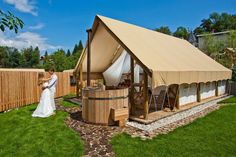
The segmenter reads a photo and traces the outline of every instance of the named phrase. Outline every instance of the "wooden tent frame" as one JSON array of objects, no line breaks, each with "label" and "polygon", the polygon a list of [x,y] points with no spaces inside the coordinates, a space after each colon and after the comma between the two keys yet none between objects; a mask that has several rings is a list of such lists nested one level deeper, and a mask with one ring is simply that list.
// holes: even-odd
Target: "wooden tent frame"
[{"label": "wooden tent frame", "polygon": [[[145,100],[143,106],[144,104],[144,118],[147,119],[148,119],[148,114],[149,110],[148,103],[148,76],[152,77],[152,73],[151,70],[146,67],[134,54],[117,36],[113,33],[101,19],[97,16],[96,15],[95,20],[95,21],[92,28],[86,31],[91,33],[90,34],[88,33],[88,39],[86,43],[86,45],[82,53],[81,60],[78,62],[81,63],[85,58],[85,52],[87,48],[88,54],[92,53],[90,51],[90,44],[92,41],[99,25],[102,25],[106,30],[116,41],[118,43],[130,54],[131,62],[131,86],[130,99],[131,109],[131,113],[133,113],[135,109],[134,100],[134,61],[142,67],[144,71],[144,88],[143,93],[144,91],[144,96]],[[81,92],[83,87],[82,81],[83,83],[83,74],[82,70],[83,68],[82,64],[77,65],[78,68],[79,66],[79,75],[76,75],[79,81],[77,84],[77,91],[81,91],[79,92],[77,92],[77,96],[81,96]],[[87,67],[87,82],[90,82],[90,72],[91,62],[90,55],[86,55],[90,58],[88,59],[87,60],[87,65],[90,67]],[[77,74],[78,72],[78,70],[76,68],[75,74]]]}]

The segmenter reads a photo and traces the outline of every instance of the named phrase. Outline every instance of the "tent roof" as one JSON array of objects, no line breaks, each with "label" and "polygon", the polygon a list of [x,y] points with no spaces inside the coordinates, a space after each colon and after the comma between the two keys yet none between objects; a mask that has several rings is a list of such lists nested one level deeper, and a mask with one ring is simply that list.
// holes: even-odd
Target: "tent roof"
[{"label": "tent roof", "polygon": [[[116,53],[119,46],[120,45],[145,69],[151,73],[152,77],[152,82],[154,86],[165,84],[175,84],[199,82],[205,82],[231,78],[231,71],[215,61],[185,40],[137,26],[102,16],[96,16],[93,27],[93,38],[91,44],[91,53],[92,58],[91,63],[92,64],[91,71],[94,72],[104,72],[108,68],[111,63],[111,60],[115,58]],[[86,71],[86,49],[85,47],[83,54],[78,63],[76,69],[83,63],[83,70]]]}]

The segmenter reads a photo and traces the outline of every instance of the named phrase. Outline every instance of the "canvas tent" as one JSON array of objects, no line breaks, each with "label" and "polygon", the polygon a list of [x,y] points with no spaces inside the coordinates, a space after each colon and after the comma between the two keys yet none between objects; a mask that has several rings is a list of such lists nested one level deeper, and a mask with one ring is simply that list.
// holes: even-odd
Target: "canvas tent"
[{"label": "canvas tent", "polygon": [[[133,25],[105,17],[101,16],[96,16],[92,29],[91,50],[91,72],[102,73],[106,71],[122,53],[124,49],[129,53],[142,68],[146,70],[151,78],[152,87],[156,87],[162,85],[180,84],[187,83],[189,84],[203,82],[210,82],[220,80],[226,80],[231,78],[231,71],[209,57],[185,40],[174,37]],[[87,60],[86,54],[87,52],[87,48],[86,46],[76,66],[75,70],[78,71],[80,66],[83,68],[83,72],[86,72]]]},{"label": "canvas tent", "polygon": [[[149,111],[148,96],[149,98],[148,92],[162,86],[166,86],[171,92],[169,96],[172,98],[171,103],[179,102],[178,106],[196,102],[218,94],[225,94],[226,88],[226,80],[231,79],[232,72],[231,71],[215,61],[185,40],[130,24],[101,16],[96,16],[93,25],[90,37],[75,68],[75,74],[79,74],[81,82],[83,78],[82,74],[87,72],[87,64],[90,65],[90,73],[103,78],[105,81],[107,86],[116,86],[122,79],[122,73],[130,72],[132,77],[130,78],[132,83],[130,93],[134,99],[133,88],[135,83],[140,81],[140,76],[142,76],[143,96],[145,101],[143,106],[145,118]],[[90,51],[91,59],[87,61],[88,45],[90,45]],[[136,106],[131,98],[131,106]],[[223,82],[225,82],[218,85],[218,82]],[[164,94],[164,100],[166,99]]]}]

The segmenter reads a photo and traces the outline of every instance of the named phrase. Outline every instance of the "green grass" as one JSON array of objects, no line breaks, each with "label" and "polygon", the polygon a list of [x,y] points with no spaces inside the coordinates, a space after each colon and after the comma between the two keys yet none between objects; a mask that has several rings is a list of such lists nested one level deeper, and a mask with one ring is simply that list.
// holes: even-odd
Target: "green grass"
[{"label": "green grass", "polygon": [[77,107],[79,106],[71,102],[66,101],[62,101],[61,105],[65,106],[66,107]]},{"label": "green grass", "polygon": [[79,135],[71,129],[65,125],[64,120],[68,115],[66,112],[57,112],[57,114],[48,118],[32,118],[31,115],[35,109],[37,105],[33,105],[25,107],[18,110],[14,110],[7,113],[0,113],[0,157],[52,157],[56,156],[61,157],[75,157],[82,156],[83,152],[83,143],[81,140]]},{"label": "green grass", "polygon": [[236,103],[236,96],[232,96],[234,97],[231,97],[227,99],[223,100],[217,103]]},{"label": "green grass", "polygon": [[69,99],[77,96],[75,95],[77,94],[70,93],[72,94],[70,94],[63,96],[63,99]]},{"label": "green grass", "polygon": [[166,135],[162,135],[158,136],[151,140],[146,140],[144,141],[139,138],[132,138],[128,135],[122,134],[115,136],[111,141],[113,149],[115,152],[117,157],[182,157],[219,157],[224,156],[231,157],[236,156],[236,105],[223,106],[220,110],[214,112],[203,118],[199,119],[191,124],[181,127],[170,133]]}]

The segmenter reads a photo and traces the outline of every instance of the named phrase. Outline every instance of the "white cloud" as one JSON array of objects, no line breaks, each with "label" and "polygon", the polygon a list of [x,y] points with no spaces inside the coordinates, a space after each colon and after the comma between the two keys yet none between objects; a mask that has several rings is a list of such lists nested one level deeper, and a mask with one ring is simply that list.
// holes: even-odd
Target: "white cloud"
[{"label": "white cloud", "polygon": [[32,30],[38,30],[43,28],[44,26],[44,24],[40,23],[39,24],[32,26],[27,27]]},{"label": "white cloud", "polygon": [[11,5],[15,5],[13,6],[18,10],[22,12],[29,13],[30,13],[35,16],[39,15],[38,14],[36,10],[35,1],[33,0],[5,0],[3,1]]},{"label": "white cloud", "polygon": [[47,38],[45,38],[40,35],[36,33],[30,32],[25,32],[18,34],[17,35],[13,37],[8,34],[8,35],[5,34],[0,32],[0,45],[3,46],[16,47],[14,48],[21,49],[26,48],[32,46],[34,47],[38,46],[41,51],[49,50],[53,50],[61,48],[61,46],[56,46],[52,45],[47,42]]}]

